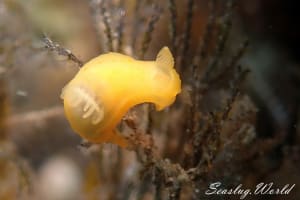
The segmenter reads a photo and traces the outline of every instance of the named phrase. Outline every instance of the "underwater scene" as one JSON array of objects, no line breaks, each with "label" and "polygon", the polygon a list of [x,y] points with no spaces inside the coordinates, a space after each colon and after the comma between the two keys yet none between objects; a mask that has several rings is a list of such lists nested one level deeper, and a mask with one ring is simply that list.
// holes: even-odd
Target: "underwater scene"
[{"label": "underwater scene", "polygon": [[300,198],[300,36],[298,11],[295,1],[265,0],[88,0],[0,0],[0,200],[201,200],[246,199],[295,200]]}]

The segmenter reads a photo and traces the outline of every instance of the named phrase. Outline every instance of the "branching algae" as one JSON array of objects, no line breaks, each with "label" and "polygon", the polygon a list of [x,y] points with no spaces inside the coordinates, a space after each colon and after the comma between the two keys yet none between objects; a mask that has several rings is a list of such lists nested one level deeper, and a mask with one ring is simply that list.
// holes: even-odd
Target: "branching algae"
[{"label": "branching algae", "polygon": [[61,96],[64,101],[64,109],[68,120],[74,130],[84,138],[91,142],[96,143],[109,142],[125,147],[128,145],[126,140],[116,129],[117,125],[128,110],[135,105],[143,103],[154,103],[157,110],[161,110],[170,105],[175,101],[176,96],[181,90],[181,80],[174,68],[174,60],[172,55],[168,48],[164,47],[158,54],[155,61],[142,61],[136,60],[128,56],[117,53],[109,53],[101,55],[91,60],[83,66],[73,80],[71,80],[63,90]]}]

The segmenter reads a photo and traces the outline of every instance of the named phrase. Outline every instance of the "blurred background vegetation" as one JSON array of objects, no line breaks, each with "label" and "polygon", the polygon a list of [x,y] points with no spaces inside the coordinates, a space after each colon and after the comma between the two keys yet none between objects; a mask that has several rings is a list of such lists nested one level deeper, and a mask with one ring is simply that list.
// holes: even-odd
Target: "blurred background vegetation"
[{"label": "blurred background vegetation", "polygon": [[[300,123],[299,94],[300,75],[299,62],[299,33],[297,6],[292,0],[245,0],[241,1],[225,0],[102,0],[0,0],[0,200],[25,199],[66,200],[129,199],[236,199],[240,196],[208,196],[204,194],[210,183],[220,181],[226,189],[242,184],[246,188],[254,188],[259,182],[272,183],[279,187],[288,184],[297,184],[289,195],[248,196],[249,199],[296,199],[300,197],[299,188]],[[116,51],[141,59],[154,59],[159,49],[168,45],[176,58],[176,68],[182,77],[183,90],[174,105],[162,112],[155,112],[151,106],[138,106],[130,111],[120,126],[123,133],[128,133],[135,146],[132,151],[109,144],[93,145],[87,148],[80,146],[81,138],[72,131],[64,116],[60,94],[62,87],[78,72],[78,65],[71,60],[68,48],[80,61],[85,62],[101,53]],[[45,44],[45,35],[52,43]]]}]

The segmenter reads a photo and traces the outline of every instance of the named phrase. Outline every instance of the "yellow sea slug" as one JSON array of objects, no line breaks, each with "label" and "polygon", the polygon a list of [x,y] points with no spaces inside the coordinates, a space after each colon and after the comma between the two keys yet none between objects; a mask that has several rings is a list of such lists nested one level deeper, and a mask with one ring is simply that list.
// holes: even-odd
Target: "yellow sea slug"
[{"label": "yellow sea slug", "polygon": [[101,55],[93,59],[84,65],[73,79],[63,88],[61,96],[64,102],[64,108],[66,116],[73,129],[82,137],[93,143],[109,142],[125,147],[127,146],[127,140],[117,132],[116,127],[128,110],[135,105],[143,103],[154,103],[157,110],[161,110],[173,103],[177,95],[181,90],[181,83],[180,78],[174,68],[174,60],[169,48],[165,47],[160,50],[155,61],[144,61],[136,60],[128,56],[113,52]]}]

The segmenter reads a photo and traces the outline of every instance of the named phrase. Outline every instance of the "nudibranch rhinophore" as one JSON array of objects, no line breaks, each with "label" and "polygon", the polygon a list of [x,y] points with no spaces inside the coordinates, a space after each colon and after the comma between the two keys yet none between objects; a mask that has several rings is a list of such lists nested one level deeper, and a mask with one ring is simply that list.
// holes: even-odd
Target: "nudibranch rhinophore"
[{"label": "nudibranch rhinophore", "polygon": [[93,143],[98,143],[107,142],[116,144],[122,147],[128,146],[127,140],[116,130],[116,127],[128,110],[135,105],[143,103],[154,103],[157,110],[161,110],[170,105],[175,101],[176,96],[181,90],[181,81],[179,76],[174,68],[174,60],[170,51],[167,47],[163,47],[158,54],[155,61],[141,61],[122,54],[112,52],[98,56],[85,64],[71,81],[63,88],[61,96],[64,103],[64,110],[67,118],[72,128],[76,132],[82,137]]}]

